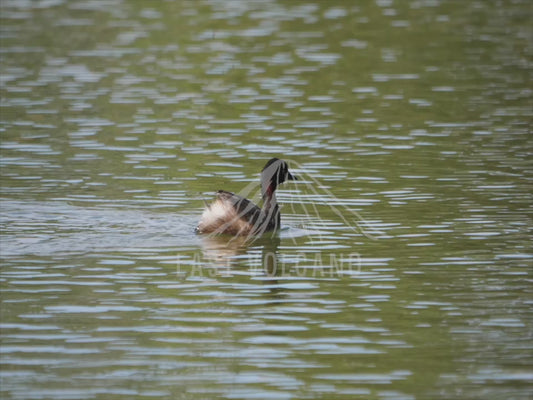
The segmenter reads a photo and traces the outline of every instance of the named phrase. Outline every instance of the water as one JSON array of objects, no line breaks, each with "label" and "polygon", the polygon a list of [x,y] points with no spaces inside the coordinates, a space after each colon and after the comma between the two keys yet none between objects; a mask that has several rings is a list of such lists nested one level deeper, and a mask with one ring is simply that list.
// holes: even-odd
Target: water
[{"label": "water", "polygon": [[[97,1],[7,1],[2,1],[1,86],[1,386],[2,399],[228,398],[427,399],[526,399],[532,396],[532,165],[531,7],[527,1],[495,3],[423,1],[304,2],[190,1],[171,2]],[[253,242],[196,236],[193,232],[205,201],[218,189],[257,193],[259,169],[274,155],[288,160],[299,181],[284,184],[279,193],[283,228],[278,237]]]}]

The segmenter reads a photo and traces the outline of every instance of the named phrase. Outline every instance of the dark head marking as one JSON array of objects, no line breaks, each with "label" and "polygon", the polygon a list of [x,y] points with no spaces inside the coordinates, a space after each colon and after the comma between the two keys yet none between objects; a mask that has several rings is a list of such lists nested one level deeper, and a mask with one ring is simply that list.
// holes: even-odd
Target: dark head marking
[{"label": "dark head marking", "polygon": [[279,185],[287,180],[296,180],[297,178],[290,174],[287,163],[284,161],[277,158],[271,158],[266,164],[262,171],[262,175],[261,177],[263,189],[263,194],[269,193],[271,194]]}]

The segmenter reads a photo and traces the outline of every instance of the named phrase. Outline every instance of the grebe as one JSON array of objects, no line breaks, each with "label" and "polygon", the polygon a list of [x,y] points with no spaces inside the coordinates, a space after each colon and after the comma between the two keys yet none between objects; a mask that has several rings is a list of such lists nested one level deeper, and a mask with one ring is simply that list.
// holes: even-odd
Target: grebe
[{"label": "grebe", "polygon": [[251,201],[233,193],[222,190],[218,190],[216,200],[205,209],[196,230],[197,233],[209,233],[239,235],[259,235],[263,233],[276,231],[280,226],[280,213],[275,194],[275,190],[279,185],[287,180],[298,180],[290,173],[286,162],[277,158],[271,158],[261,172],[261,190],[264,207],[260,208]]}]

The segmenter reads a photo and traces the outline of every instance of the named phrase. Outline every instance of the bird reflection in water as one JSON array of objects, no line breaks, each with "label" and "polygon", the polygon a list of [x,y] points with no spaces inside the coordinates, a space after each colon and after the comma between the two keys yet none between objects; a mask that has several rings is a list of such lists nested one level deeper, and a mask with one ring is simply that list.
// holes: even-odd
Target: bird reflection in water
[{"label": "bird reflection in water", "polygon": [[[249,237],[242,236],[240,237],[229,237],[225,235],[209,235],[202,237],[202,249],[204,261],[211,268],[215,268],[217,273],[222,274],[231,274],[242,269],[243,265],[247,266],[257,274],[268,277],[273,277],[281,275],[282,271],[278,261],[278,250],[280,243],[280,239],[277,234],[260,236],[251,241]],[[261,256],[261,260],[259,268],[256,262],[260,251]]]}]

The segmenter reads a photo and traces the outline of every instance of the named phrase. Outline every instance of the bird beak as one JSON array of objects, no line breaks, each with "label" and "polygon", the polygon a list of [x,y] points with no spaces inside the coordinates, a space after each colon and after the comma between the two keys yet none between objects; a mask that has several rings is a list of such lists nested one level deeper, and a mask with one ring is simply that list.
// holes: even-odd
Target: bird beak
[{"label": "bird beak", "polygon": [[290,173],[289,171],[287,174],[287,180],[298,180],[298,178]]}]

